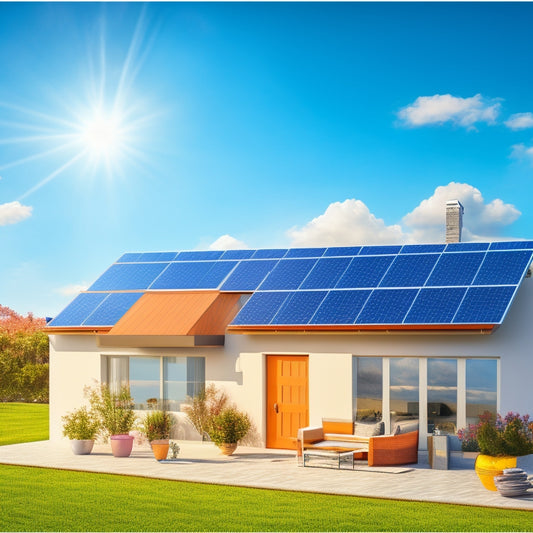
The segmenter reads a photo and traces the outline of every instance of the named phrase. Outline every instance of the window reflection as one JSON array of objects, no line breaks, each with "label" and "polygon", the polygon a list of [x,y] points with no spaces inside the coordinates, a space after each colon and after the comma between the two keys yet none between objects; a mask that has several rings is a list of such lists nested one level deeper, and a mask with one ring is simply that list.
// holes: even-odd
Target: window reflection
[{"label": "window reflection", "polygon": [[392,433],[399,425],[401,433],[418,429],[419,407],[419,361],[415,358],[392,358],[390,361],[390,417]]},{"label": "window reflection", "polygon": [[129,365],[129,379],[130,391],[135,403],[135,409],[147,409],[151,406],[155,406],[160,400],[160,358],[145,358],[131,357]]},{"label": "window reflection", "polygon": [[451,359],[428,359],[427,364],[427,399],[428,433],[432,433],[437,428],[444,433],[455,434],[457,423],[457,360]]},{"label": "window reflection", "polygon": [[354,357],[352,362],[353,364],[353,373],[355,384],[355,389],[353,394],[354,404],[353,408],[356,421],[379,421],[382,417],[382,396],[383,392],[382,381],[382,358],[378,357]]},{"label": "window reflection", "polygon": [[497,360],[481,359],[467,359],[466,364],[466,420],[467,424],[476,424],[479,420],[479,415],[486,411],[496,414],[497,408]]}]

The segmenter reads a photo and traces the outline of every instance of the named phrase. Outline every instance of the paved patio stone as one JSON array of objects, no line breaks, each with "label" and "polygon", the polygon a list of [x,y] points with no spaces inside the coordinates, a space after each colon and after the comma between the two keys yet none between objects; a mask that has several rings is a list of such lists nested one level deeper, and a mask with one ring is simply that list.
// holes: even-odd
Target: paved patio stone
[{"label": "paved patio stone", "polygon": [[390,473],[393,469],[339,470],[331,468],[305,468],[299,465],[293,452],[240,446],[233,456],[226,457],[211,443],[179,441],[181,449],[178,462],[157,463],[147,445],[135,445],[130,458],[114,458],[111,454],[109,445],[95,445],[93,453],[85,456],[73,456],[68,442],[41,441],[0,447],[0,464],[7,464],[137,476],[162,479],[284,490],[410,500],[533,510],[533,488],[527,495],[516,498],[507,498],[483,488],[473,469],[432,470],[423,462],[402,473]]}]

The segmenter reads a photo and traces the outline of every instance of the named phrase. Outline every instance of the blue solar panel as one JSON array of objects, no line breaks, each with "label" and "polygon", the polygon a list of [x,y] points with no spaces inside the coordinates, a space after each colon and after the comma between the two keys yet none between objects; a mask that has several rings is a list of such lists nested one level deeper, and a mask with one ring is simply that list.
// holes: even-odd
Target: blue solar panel
[{"label": "blue solar panel", "polygon": [[464,323],[477,324],[488,323],[495,324],[500,323],[503,319],[510,302],[513,297],[516,287],[508,286],[500,286],[498,287],[470,287],[467,292],[453,322],[457,324]]},{"label": "blue solar panel", "polygon": [[65,326],[78,326],[82,325],[84,321],[104,300],[108,295],[108,293],[81,293],[56,317],[48,325],[52,327]]},{"label": "blue solar panel", "polygon": [[117,261],[117,263],[123,263],[136,262],[141,258],[142,254],[140,253],[124,253]]},{"label": "blue solar panel", "polygon": [[196,288],[203,289],[217,289],[239,262],[235,261],[220,261],[215,263],[205,276],[202,278]]},{"label": "blue solar panel", "polygon": [[335,288],[369,288],[376,287],[380,282],[393,260],[393,256],[364,257],[358,256],[353,258],[345,273],[340,279]]},{"label": "blue solar panel", "polygon": [[439,253],[445,250],[446,244],[422,244],[420,245],[404,245],[401,250],[400,254],[423,253]]},{"label": "blue solar panel", "polygon": [[320,258],[300,287],[302,289],[326,289],[333,288],[348,266],[351,260],[349,257]]},{"label": "blue solar panel", "polygon": [[298,324],[307,324],[314,314],[327,293],[327,291],[298,291],[290,294],[272,320],[271,324],[281,325]]},{"label": "blue solar panel", "polygon": [[168,265],[168,263],[126,263],[122,264],[114,264],[88,289],[91,291],[103,291],[110,290],[114,291],[123,290],[138,290],[148,288]]},{"label": "blue solar panel", "polygon": [[353,324],[367,300],[372,291],[370,290],[336,290],[330,291],[311,320],[310,324],[321,324],[325,325],[332,324],[343,324],[348,325]]},{"label": "blue solar panel", "polygon": [[479,251],[486,251],[489,247],[489,243],[469,242],[451,243],[447,244],[445,252],[458,252]]},{"label": "blue solar panel", "polygon": [[119,320],[144,293],[111,293],[105,299],[88,317],[83,323],[84,326],[114,326]]},{"label": "blue solar panel", "polygon": [[396,257],[380,284],[380,287],[418,287],[423,286],[440,256],[437,254],[423,254],[421,255],[400,255]]},{"label": "blue solar panel", "polygon": [[235,318],[233,322],[234,325],[268,325],[290,293],[288,292],[255,292],[250,298]]},{"label": "blue solar panel", "polygon": [[490,285],[517,284],[524,276],[531,261],[532,251],[510,251],[506,252],[488,252],[472,285]]},{"label": "blue solar panel", "polygon": [[254,259],[270,259],[283,258],[286,254],[288,250],[286,249],[260,249],[256,250],[252,257]]},{"label": "blue solar panel", "polygon": [[176,258],[177,254],[177,252],[161,252],[158,257],[157,261],[161,261],[165,262],[172,261]]},{"label": "blue solar panel", "polygon": [[453,286],[470,285],[476,274],[485,256],[485,253],[468,252],[464,253],[446,253],[442,254],[425,286]]},{"label": "blue solar panel", "polygon": [[224,251],[213,250],[215,251],[183,251],[178,253],[174,261],[213,261],[219,259],[222,255]]},{"label": "blue solar panel", "polygon": [[259,287],[260,290],[293,290],[298,288],[318,259],[285,259],[280,261]]},{"label": "blue solar panel", "polygon": [[228,250],[224,252],[220,259],[223,260],[230,260],[249,259],[254,254],[255,250],[246,249],[244,250]]},{"label": "blue solar panel", "polygon": [[314,257],[320,257],[325,253],[326,248],[292,248],[294,249],[289,249],[287,253],[284,258],[293,258]]},{"label": "blue solar panel", "polygon": [[392,254],[394,255],[399,253],[402,247],[400,246],[365,246],[360,249],[359,255],[383,255]]},{"label": "blue solar panel", "polygon": [[503,241],[499,242],[495,242],[490,245],[490,250],[500,250],[523,249],[533,249],[533,241]]},{"label": "blue solar panel", "polygon": [[448,288],[425,288],[421,289],[412,306],[405,320],[405,324],[446,324],[451,322],[466,291],[464,287],[452,287]]},{"label": "blue solar panel", "polygon": [[254,291],[275,266],[279,260],[270,260],[246,261],[240,262],[221,287],[221,291]]},{"label": "blue solar panel", "polygon": [[401,324],[412,303],[418,292],[418,289],[376,289],[372,293],[357,319],[355,324]]},{"label": "blue solar panel", "polygon": [[324,257],[335,256],[353,256],[358,255],[361,249],[361,246],[355,246],[353,247],[333,247],[327,248],[326,253],[325,251]]},{"label": "blue solar panel", "polygon": [[198,262],[177,262],[171,263],[167,269],[161,275],[150,287],[151,290],[158,289],[173,290],[184,289],[199,289],[202,278],[206,276],[215,263],[214,261],[200,261]]}]

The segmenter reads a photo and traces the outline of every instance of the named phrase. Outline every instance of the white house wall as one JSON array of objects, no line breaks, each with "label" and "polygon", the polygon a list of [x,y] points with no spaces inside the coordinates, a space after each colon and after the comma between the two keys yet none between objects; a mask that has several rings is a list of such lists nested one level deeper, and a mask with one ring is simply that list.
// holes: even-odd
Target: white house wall
[{"label": "white house wall", "polygon": [[113,348],[99,347],[96,336],[51,336],[50,413],[50,434],[52,439],[61,438],[61,415],[83,403],[83,387],[102,377],[101,355],[160,356],[206,356],[206,382],[213,382],[226,390],[234,401],[253,418],[261,443],[265,440],[266,385],[265,380],[265,357],[269,354],[309,354],[309,389],[310,423],[318,424],[322,417],[352,418],[352,356],[394,357],[398,356],[460,358],[500,358],[498,411],[505,412],[510,410],[533,413],[533,396],[530,391],[533,368],[531,313],[533,306],[533,280],[525,279],[503,325],[491,335],[466,333],[448,334],[404,334],[400,333],[358,334],[333,334],[227,335],[225,346],[218,348]]}]

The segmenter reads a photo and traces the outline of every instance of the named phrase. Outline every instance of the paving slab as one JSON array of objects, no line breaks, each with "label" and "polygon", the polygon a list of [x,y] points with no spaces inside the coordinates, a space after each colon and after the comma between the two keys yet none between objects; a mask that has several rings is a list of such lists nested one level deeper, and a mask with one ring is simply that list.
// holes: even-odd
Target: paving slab
[{"label": "paving slab", "polygon": [[188,441],[178,441],[181,449],[177,462],[156,462],[148,445],[135,445],[129,458],[113,458],[108,444],[96,444],[91,455],[77,456],[72,453],[68,442],[41,441],[0,447],[0,464],[5,464],[137,476],[160,479],[260,488],[418,501],[447,503],[516,509],[533,510],[533,490],[529,490],[527,495],[515,498],[507,498],[483,488],[473,469],[432,470],[422,461],[418,464],[400,468],[372,467],[356,462],[355,470],[347,469],[303,467],[297,460],[294,452],[240,446],[232,456],[223,456],[217,447],[211,443]]}]

